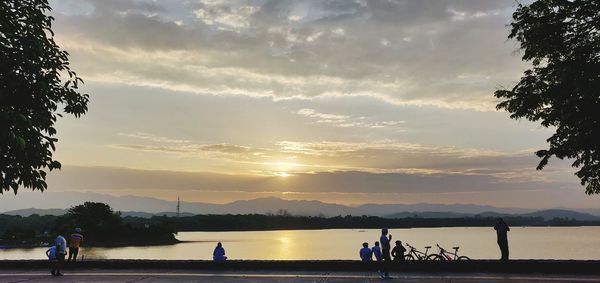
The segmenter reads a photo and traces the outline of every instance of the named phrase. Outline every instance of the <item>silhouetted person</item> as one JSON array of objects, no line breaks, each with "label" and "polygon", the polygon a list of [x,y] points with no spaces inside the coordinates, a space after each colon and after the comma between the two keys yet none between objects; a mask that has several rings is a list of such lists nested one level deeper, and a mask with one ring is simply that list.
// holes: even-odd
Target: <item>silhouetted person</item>
[{"label": "silhouetted person", "polygon": [[67,244],[66,239],[61,235],[65,233],[59,233],[59,234],[55,239],[55,256],[57,260],[56,267],[55,271],[56,269],[55,275],[58,276],[64,276],[61,272],[65,259],[66,251],[66,246]]},{"label": "silhouetted person", "polygon": [[372,255],[374,256],[376,261],[381,261],[382,259],[382,254],[380,244],[377,240],[374,244],[374,245],[371,250],[372,251]]},{"label": "silhouetted person", "polygon": [[402,246],[402,242],[398,240],[395,243],[395,247],[392,249],[391,254],[393,258],[394,261],[402,261],[406,258],[404,258],[404,253],[408,250]]},{"label": "silhouetted person", "polygon": [[56,254],[56,246],[51,246],[46,252],[47,257],[48,257],[50,269],[51,274],[54,276],[56,275],[57,266],[58,264]]},{"label": "silhouetted person", "polygon": [[501,252],[501,260],[504,261],[508,261],[509,259],[509,248],[508,244],[507,233],[510,229],[508,225],[502,218],[497,218],[497,224],[493,227],[496,231],[497,235],[497,242]]},{"label": "silhouetted person", "polygon": [[384,277],[387,278],[389,277],[389,273],[385,267],[385,265],[390,263],[391,261],[391,257],[390,255],[391,247],[390,243],[392,238],[392,235],[388,235],[388,229],[384,227],[381,231],[381,235],[380,240],[382,252],[382,262],[383,262],[382,266],[384,266],[383,270],[382,270],[384,273]]},{"label": "silhouetted person", "polygon": [[391,261],[390,253],[391,249],[391,245],[390,244],[392,237],[392,235],[388,235],[388,229],[383,227],[380,239],[380,240],[382,251],[383,260],[386,261]]},{"label": "silhouetted person", "polygon": [[384,273],[382,273],[382,269],[383,257],[379,241],[377,241],[373,244],[375,245],[371,248],[372,254],[375,258],[375,259],[379,264],[379,266],[377,272],[383,279],[384,277]]},{"label": "silhouetted person", "polygon": [[228,258],[225,255],[225,251],[223,247],[221,242],[219,242],[215,248],[213,254],[213,260],[216,261],[224,261]]},{"label": "silhouetted person", "polygon": [[359,254],[362,262],[371,262],[372,260],[372,252],[370,248],[368,246],[368,242],[367,244],[366,242],[361,245],[364,246],[360,249]]},{"label": "silhouetted person", "polygon": [[83,236],[81,233],[81,229],[77,227],[74,231],[74,233],[70,235],[69,242],[69,249],[68,260],[66,261],[72,261],[70,260],[76,261],[81,244],[83,241]]}]

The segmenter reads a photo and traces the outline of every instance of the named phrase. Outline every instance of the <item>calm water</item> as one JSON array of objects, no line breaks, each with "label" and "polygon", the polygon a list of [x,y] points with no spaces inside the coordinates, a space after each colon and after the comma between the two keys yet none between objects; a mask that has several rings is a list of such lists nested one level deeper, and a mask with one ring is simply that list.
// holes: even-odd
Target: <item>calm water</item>
[{"label": "calm water", "polygon": [[[191,242],[167,246],[110,248],[82,248],[79,252],[87,258],[146,259],[211,259],[213,249],[217,241],[222,241],[230,259],[290,260],[295,259],[356,259],[362,242],[367,241],[371,244],[379,238],[379,230],[337,229],[333,230],[298,230],[247,232],[183,232],[178,234],[178,239]],[[513,227],[509,233],[511,259],[600,259],[600,227],[539,227],[531,228]],[[461,246],[460,253],[475,259],[494,259],[499,257],[494,230],[490,228],[419,228],[415,229],[391,229],[394,240],[399,239],[420,249],[424,246],[439,244],[448,249],[455,245]],[[45,248],[0,250],[0,259],[45,259]]]}]

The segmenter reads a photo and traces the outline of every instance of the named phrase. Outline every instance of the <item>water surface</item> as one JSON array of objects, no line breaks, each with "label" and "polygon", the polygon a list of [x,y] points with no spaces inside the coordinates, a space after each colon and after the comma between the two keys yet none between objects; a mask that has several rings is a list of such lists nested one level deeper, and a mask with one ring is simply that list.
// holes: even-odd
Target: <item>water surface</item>
[{"label": "water surface", "polygon": [[[165,246],[106,248],[89,248],[83,247],[80,251],[86,258],[105,259],[210,259],[217,240],[223,242],[228,258],[235,259],[277,260],[300,260],[357,259],[359,249],[364,241],[371,245],[379,239],[380,231],[375,229],[333,229],[331,230],[297,230],[234,232],[182,232],[176,237],[180,240],[189,242]],[[513,227],[509,233],[510,255],[512,259],[600,259],[600,227]],[[460,246],[459,254],[463,254],[475,259],[495,259],[501,257],[496,243],[495,232],[492,228],[434,228],[392,229],[393,241],[399,239],[421,249],[425,246],[438,244],[449,249],[453,246]],[[45,259],[45,248],[0,250],[0,259]]]}]

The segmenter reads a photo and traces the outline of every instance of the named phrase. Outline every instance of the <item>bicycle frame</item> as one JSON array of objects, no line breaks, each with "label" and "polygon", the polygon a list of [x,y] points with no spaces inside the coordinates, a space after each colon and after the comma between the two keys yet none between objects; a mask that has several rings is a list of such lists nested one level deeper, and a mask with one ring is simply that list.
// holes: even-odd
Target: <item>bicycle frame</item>
[{"label": "bicycle frame", "polygon": [[454,253],[449,252],[440,246],[438,245],[436,245],[439,249],[440,250],[439,255],[445,257],[445,259],[449,261],[456,260],[458,259],[458,248],[457,250],[456,248]]},{"label": "bicycle frame", "polygon": [[406,244],[410,249],[411,250],[407,253],[410,255],[414,255],[412,256],[416,258],[414,259],[422,260],[426,260],[427,258],[429,248],[426,248],[426,250],[424,253],[418,250],[412,246],[408,244]]}]

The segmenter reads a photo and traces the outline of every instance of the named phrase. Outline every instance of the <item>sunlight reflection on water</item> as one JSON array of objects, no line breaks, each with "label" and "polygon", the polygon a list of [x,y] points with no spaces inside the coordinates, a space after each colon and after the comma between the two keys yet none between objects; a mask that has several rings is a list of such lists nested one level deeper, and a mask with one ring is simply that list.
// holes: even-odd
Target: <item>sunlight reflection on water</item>
[{"label": "sunlight reflection on water", "polygon": [[[221,240],[230,259],[288,260],[297,259],[357,259],[359,249],[364,241],[372,245],[379,237],[379,229],[336,229],[334,230],[294,230],[239,232],[182,232],[176,237],[183,241],[190,241],[181,244],[164,246],[107,248],[82,248],[80,252],[87,258],[102,259],[110,258],[121,259],[211,259],[215,243]],[[513,227],[509,235],[511,258],[516,259],[598,259],[600,252],[600,227]],[[421,249],[425,246],[439,244],[447,248],[457,245],[461,247],[459,253],[475,259],[494,259],[499,257],[494,230],[490,228],[464,228],[438,228],[392,229],[393,241],[400,240]],[[31,249],[10,249],[0,250],[0,259],[45,259],[45,247]]]}]

